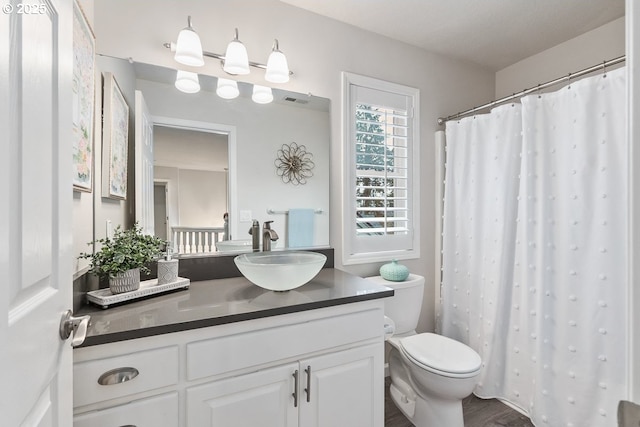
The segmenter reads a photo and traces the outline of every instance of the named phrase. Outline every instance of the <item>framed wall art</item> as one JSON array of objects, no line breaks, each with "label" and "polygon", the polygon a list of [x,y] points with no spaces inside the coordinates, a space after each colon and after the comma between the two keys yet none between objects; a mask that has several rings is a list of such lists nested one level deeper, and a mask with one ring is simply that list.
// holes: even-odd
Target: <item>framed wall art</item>
[{"label": "framed wall art", "polygon": [[95,91],[95,38],[79,5],[74,0],[73,29],[73,79],[72,83],[73,95],[72,121],[73,135],[72,149],[73,159],[73,188],[78,191],[91,192],[93,185],[93,166]]},{"label": "framed wall art", "polygon": [[104,106],[103,129],[103,152],[102,175],[103,197],[125,200],[127,195],[127,166],[129,119],[129,108],[112,73],[104,73]]}]

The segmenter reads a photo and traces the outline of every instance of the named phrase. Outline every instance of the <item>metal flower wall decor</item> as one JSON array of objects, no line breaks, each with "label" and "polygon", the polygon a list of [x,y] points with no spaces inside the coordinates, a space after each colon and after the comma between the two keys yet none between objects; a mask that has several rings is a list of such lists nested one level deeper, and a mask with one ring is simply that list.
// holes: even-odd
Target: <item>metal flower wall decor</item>
[{"label": "metal flower wall decor", "polygon": [[308,152],[305,146],[293,142],[290,144],[283,144],[277,153],[277,157],[275,161],[276,171],[284,183],[291,183],[295,185],[303,185],[307,183],[307,179],[313,176],[312,169],[316,166],[312,160],[313,156],[312,153]]}]

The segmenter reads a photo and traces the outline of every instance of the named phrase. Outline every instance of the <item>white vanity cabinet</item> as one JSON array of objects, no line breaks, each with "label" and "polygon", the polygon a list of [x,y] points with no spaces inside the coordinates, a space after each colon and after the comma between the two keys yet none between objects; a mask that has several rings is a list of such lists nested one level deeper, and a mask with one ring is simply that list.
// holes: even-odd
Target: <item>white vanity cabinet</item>
[{"label": "white vanity cabinet", "polygon": [[374,344],[328,354],[264,370],[187,389],[187,426],[284,427],[309,427],[332,426],[367,427],[381,425],[375,421],[377,414],[377,393],[374,378],[381,373],[376,371],[380,358],[378,346]]},{"label": "white vanity cabinet", "polygon": [[378,344],[373,344],[300,361],[302,375],[300,387],[301,391],[300,416],[300,426],[307,427],[340,426],[360,427],[383,426],[383,406],[379,401],[380,389],[385,394],[377,380],[384,380],[384,372],[380,373],[379,366],[383,365],[383,357],[379,351]]},{"label": "white vanity cabinet", "polygon": [[[202,328],[74,349],[74,423],[76,427],[120,426],[124,425],[204,427],[213,426],[260,427],[384,427],[384,382],[383,299],[365,301]],[[96,380],[103,374],[118,369],[128,372],[138,371],[138,375],[124,374],[123,381],[101,386]]]}]

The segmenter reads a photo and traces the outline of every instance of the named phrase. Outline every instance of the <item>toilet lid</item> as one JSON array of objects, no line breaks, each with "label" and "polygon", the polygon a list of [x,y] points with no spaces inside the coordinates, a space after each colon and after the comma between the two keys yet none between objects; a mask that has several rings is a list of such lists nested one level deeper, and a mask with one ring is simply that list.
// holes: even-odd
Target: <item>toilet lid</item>
[{"label": "toilet lid", "polygon": [[436,370],[444,373],[459,374],[471,373],[477,371],[481,365],[481,359],[477,352],[464,344],[444,336],[431,333],[423,333],[404,338],[399,342],[406,355],[410,357],[413,361],[422,366],[428,370]]}]

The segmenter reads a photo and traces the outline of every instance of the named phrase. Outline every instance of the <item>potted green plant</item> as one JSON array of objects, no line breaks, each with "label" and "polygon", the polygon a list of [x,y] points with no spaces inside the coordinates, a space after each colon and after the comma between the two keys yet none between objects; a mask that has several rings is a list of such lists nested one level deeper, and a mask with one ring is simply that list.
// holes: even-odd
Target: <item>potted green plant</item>
[{"label": "potted green plant", "polygon": [[158,258],[167,243],[160,238],[142,233],[142,229],[136,222],[131,229],[123,230],[120,226],[116,227],[112,238],[101,238],[88,244],[101,243],[101,248],[93,253],[82,253],[79,258],[91,259],[90,271],[100,277],[109,279],[109,285],[111,292],[115,294],[137,290],[140,285],[140,270],[149,274],[147,264]]}]

